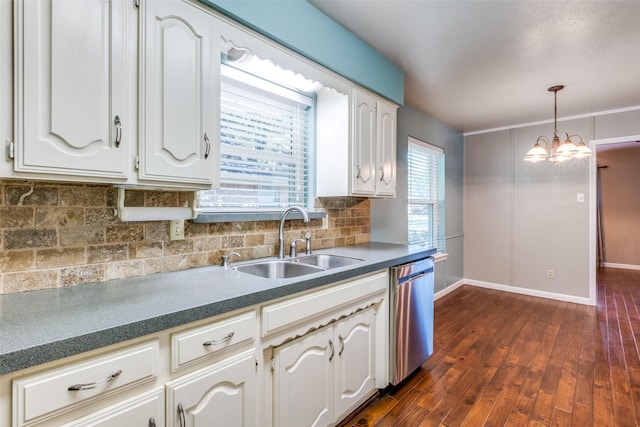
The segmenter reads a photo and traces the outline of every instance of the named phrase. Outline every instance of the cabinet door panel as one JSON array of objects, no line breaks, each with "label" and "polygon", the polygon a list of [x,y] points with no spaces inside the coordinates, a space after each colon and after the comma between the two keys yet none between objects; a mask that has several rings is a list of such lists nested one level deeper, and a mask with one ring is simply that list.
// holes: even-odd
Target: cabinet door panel
[{"label": "cabinet door panel", "polygon": [[158,181],[176,181],[211,184],[213,180],[213,160],[217,157],[213,145],[217,138],[214,128],[214,101],[213,70],[218,67],[219,58],[213,56],[212,20],[209,15],[184,2],[146,2],[145,55],[143,90],[144,109],[142,151],[140,178]]},{"label": "cabinet door panel", "polygon": [[375,368],[374,359],[375,352],[374,343],[374,309],[369,309],[340,321],[336,324],[334,333],[337,344],[337,354],[335,366],[335,382],[336,392],[335,396],[336,418],[339,419],[368,397],[375,388],[374,381],[374,372]]},{"label": "cabinet door panel", "polygon": [[353,149],[352,193],[362,195],[372,195],[375,193],[376,175],[376,151],[375,153],[377,131],[376,128],[376,100],[371,96],[354,89],[353,96],[354,119],[353,122],[353,138],[352,151]]},{"label": "cabinet door panel", "polygon": [[382,102],[378,102],[378,131],[377,146],[378,152],[377,157],[376,194],[380,196],[395,196],[396,192],[396,164],[397,114],[395,106]]},{"label": "cabinet door panel", "polygon": [[315,426],[317,427],[329,425],[333,422],[333,378],[332,361],[335,357],[335,344],[332,350],[330,343],[333,339],[332,328],[328,327],[306,335],[275,350],[274,401],[274,421],[273,425],[281,427]]},{"label": "cabinet door panel", "polygon": [[126,11],[125,3],[94,0],[81,1],[55,0],[51,1],[25,1],[16,3],[16,49],[17,61],[16,84],[17,98],[15,171],[36,172],[93,177],[124,178],[126,155],[123,144],[131,142],[124,139],[118,148],[116,141],[115,115],[119,116],[121,123],[126,126],[130,115],[126,102],[125,82],[127,67],[124,24]]},{"label": "cabinet door panel", "polygon": [[224,360],[210,367],[178,379],[167,384],[167,402],[168,414],[167,426],[172,427],[182,426],[179,419],[184,418],[186,427],[206,427],[214,425],[227,426],[253,426],[257,423],[255,418],[256,408],[256,382],[255,351],[252,350]]},{"label": "cabinet door panel", "polygon": [[164,396],[163,389],[161,388],[134,398],[92,414],[88,416],[70,423],[66,424],[60,427],[106,427],[145,426],[164,427]]}]

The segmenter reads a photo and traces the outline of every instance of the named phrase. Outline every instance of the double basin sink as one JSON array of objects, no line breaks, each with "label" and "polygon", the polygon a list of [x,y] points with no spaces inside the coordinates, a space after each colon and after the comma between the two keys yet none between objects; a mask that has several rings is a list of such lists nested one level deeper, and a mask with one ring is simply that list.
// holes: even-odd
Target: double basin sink
[{"label": "double basin sink", "polygon": [[256,276],[272,279],[282,279],[300,276],[308,274],[320,272],[325,270],[347,266],[363,261],[362,259],[326,254],[313,254],[294,258],[282,259],[271,259],[232,266],[232,269]]}]

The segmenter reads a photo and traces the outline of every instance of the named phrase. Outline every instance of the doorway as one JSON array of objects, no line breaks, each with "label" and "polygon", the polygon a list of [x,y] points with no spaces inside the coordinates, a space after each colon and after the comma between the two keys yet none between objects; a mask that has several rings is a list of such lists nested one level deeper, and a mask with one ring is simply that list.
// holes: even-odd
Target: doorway
[{"label": "doorway", "polygon": [[598,179],[598,147],[603,148],[605,145],[609,148],[616,146],[626,146],[631,143],[635,144],[636,141],[640,141],[640,135],[631,135],[631,136],[594,140],[590,141],[590,147],[594,154],[590,159],[589,172],[589,177],[590,181],[589,188],[589,277],[589,300],[592,305],[596,305],[596,273],[598,266],[598,238],[597,234],[598,226],[598,196],[597,191],[598,187],[597,183]]}]

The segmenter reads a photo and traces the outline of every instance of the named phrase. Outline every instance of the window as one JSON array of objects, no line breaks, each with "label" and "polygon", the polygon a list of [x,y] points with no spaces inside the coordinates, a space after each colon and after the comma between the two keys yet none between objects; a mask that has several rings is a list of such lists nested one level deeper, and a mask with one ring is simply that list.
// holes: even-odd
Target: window
[{"label": "window", "polygon": [[444,223],[444,151],[440,148],[418,140],[409,136],[407,164],[408,172],[408,238],[410,244],[420,244],[438,248],[438,252],[444,252],[445,248]]},{"label": "window", "polygon": [[200,191],[199,196],[200,209],[206,212],[234,212],[277,211],[295,205],[311,208],[313,201],[312,186],[313,166],[313,113],[314,99],[310,96],[260,78],[230,65],[221,64],[220,111],[220,129],[221,135],[220,158],[220,188],[216,190]]}]

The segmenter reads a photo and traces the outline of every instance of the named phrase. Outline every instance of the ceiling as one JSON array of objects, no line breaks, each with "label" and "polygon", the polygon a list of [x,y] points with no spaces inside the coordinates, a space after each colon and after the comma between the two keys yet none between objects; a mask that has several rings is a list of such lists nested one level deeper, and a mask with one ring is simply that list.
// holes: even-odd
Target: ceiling
[{"label": "ceiling", "polygon": [[553,119],[553,93],[546,91],[550,86],[562,84],[566,88],[558,93],[558,118],[640,106],[640,1],[547,0],[543,1],[504,0],[498,1],[472,0],[307,0],[312,4],[356,35],[401,68],[405,74],[405,103],[413,106],[463,132],[471,132]]}]

